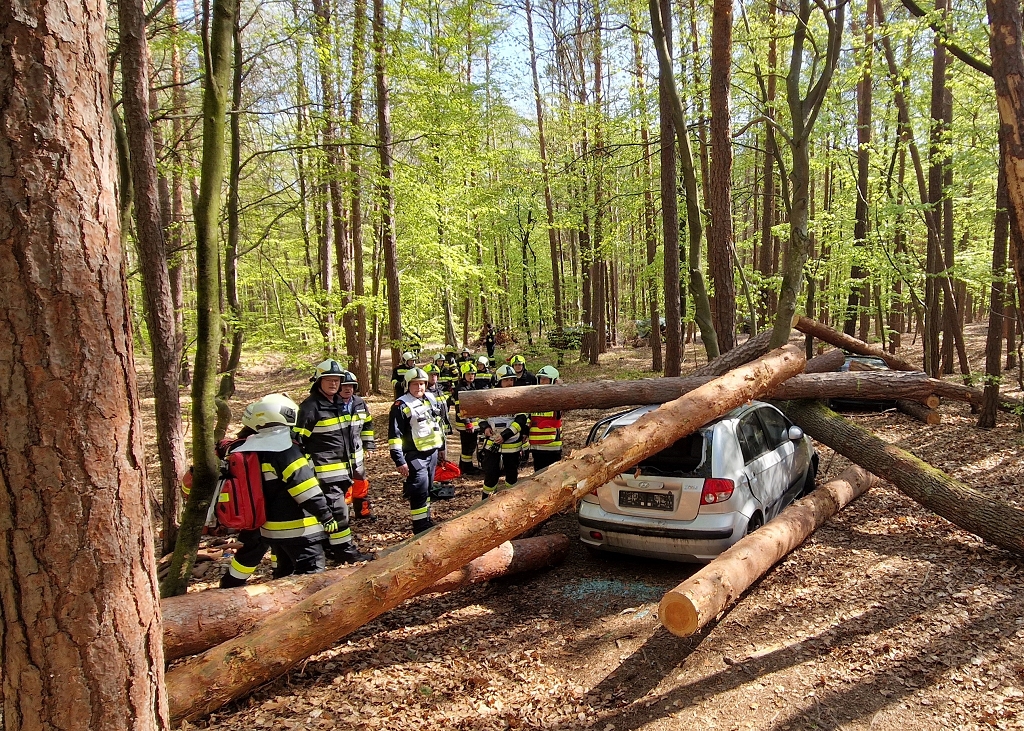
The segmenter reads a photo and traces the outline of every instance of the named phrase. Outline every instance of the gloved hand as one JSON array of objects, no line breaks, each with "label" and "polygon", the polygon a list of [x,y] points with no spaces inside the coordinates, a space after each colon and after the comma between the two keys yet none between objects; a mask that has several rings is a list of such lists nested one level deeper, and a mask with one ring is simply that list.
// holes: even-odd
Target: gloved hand
[{"label": "gloved hand", "polygon": [[327,522],[323,524],[325,532],[329,534],[329,535],[337,532],[339,528],[339,524],[337,520],[333,518]]}]

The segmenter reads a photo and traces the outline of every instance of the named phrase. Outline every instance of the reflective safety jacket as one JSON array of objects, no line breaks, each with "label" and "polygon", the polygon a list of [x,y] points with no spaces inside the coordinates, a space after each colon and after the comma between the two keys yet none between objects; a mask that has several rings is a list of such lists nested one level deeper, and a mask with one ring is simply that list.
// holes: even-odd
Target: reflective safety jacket
[{"label": "reflective safety jacket", "polygon": [[389,419],[389,449],[391,457],[397,466],[406,465],[406,454],[410,452],[429,452],[443,448],[445,443],[444,433],[441,420],[442,406],[432,394],[425,393],[422,401],[407,393],[392,404]]},{"label": "reflective safety jacket", "polygon": [[[281,445],[268,444],[264,447],[259,437],[265,437],[267,430],[261,430],[238,449],[260,445],[258,449],[253,449],[260,457],[267,520],[260,529],[261,535],[270,540],[290,544],[307,545],[323,541],[326,537],[322,524],[332,520],[333,516],[311,466],[301,449],[288,438],[281,440],[288,445],[279,450]],[[274,431],[281,430],[288,432],[288,426],[274,427]]]},{"label": "reflective safety jacket", "polygon": [[502,444],[497,444],[489,437],[485,437],[482,449],[486,451],[497,451],[503,454],[512,454],[520,452],[529,435],[529,428],[528,415],[523,413],[513,415],[493,416],[480,422],[478,428],[482,434],[489,428],[496,433],[500,433],[503,440]]},{"label": "reflective safety jacket", "polygon": [[490,371],[486,371],[478,370],[477,372],[475,381],[477,389],[481,389],[493,387],[494,385],[493,381],[494,373]]},{"label": "reflective safety jacket", "polygon": [[395,398],[398,398],[407,391],[407,387],[405,380],[405,375],[407,371],[416,366],[406,366],[404,362],[394,368],[392,373],[391,382],[394,388]]},{"label": "reflective safety jacket", "polygon": [[481,390],[482,388],[478,383],[479,375],[477,375],[475,380],[471,383],[463,379],[458,381],[452,393],[451,400],[454,407],[454,426],[457,431],[462,432],[471,432],[475,430],[477,424],[475,419],[463,417],[461,414],[459,400],[460,394],[474,390]]},{"label": "reflective safety jacket", "polygon": [[562,421],[561,411],[535,412],[529,415],[529,444],[531,449],[546,451],[562,451],[562,437],[561,433]]},{"label": "reflective safety jacket", "polygon": [[316,475],[321,483],[330,484],[366,479],[364,459],[364,449],[375,449],[374,428],[370,412],[364,400],[354,394],[347,404],[337,395],[331,400],[314,384],[310,394],[300,405],[297,422],[293,430],[296,439],[307,456],[312,461]]},{"label": "reflective safety jacket", "polygon": [[460,378],[459,368],[458,363],[451,360],[446,360],[446,362],[441,368],[441,373],[439,378],[439,382],[446,393],[449,393]]}]

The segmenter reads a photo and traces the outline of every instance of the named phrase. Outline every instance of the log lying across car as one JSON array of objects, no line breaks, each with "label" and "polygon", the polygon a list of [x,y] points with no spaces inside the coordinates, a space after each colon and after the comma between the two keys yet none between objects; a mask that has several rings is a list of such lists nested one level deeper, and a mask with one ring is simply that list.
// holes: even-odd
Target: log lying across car
[{"label": "log lying across car", "polygon": [[996,545],[1019,555],[1024,555],[1024,511],[971,488],[896,446],[886,442],[817,402],[809,401],[791,401],[776,404],[792,421],[802,427],[807,434],[845,457],[887,480],[912,499],[958,526]]},{"label": "log lying across car", "polygon": [[283,674],[309,656],[332,646],[341,638],[485,552],[531,528],[629,468],[732,409],[767,392],[787,378],[803,370],[805,359],[801,349],[789,344],[752,363],[736,369],[638,419],[636,423],[618,430],[598,445],[588,447],[497,494],[464,513],[421,534],[395,550],[362,567],[291,608],[258,624],[251,633],[234,638],[170,670],[165,677],[171,718],[176,722],[200,718],[226,703]]},{"label": "log lying across car", "polygon": [[794,503],[765,525],[742,539],[664,596],[660,603],[659,616],[662,625],[674,634],[683,637],[693,635],[739,598],[741,594],[785,556],[801,544],[830,518],[876,483],[878,478],[858,466],[851,466],[836,479],[820,487],[809,495]]},{"label": "log lying across car", "polygon": [[[249,630],[260,621],[285,610],[342,578],[355,572],[359,567],[346,566],[319,574],[296,576],[230,589],[195,592],[161,600],[161,611],[164,636],[164,657],[167,662],[199,653]],[[418,593],[423,594],[453,591],[468,585],[543,568],[561,562],[567,554],[570,543],[565,534],[550,534],[530,538],[507,541],[440,579]]]},{"label": "log lying across car", "polygon": [[[710,377],[689,377],[646,379],[627,381],[604,381],[471,391],[460,394],[460,411],[467,416],[482,417],[511,413],[526,413],[551,410],[598,409],[664,403],[709,382]],[[803,399],[854,398],[883,400],[901,398],[924,402],[931,407],[939,405],[935,395],[938,391],[965,396],[961,389],[946,389],[947,385],[920,372],[873,370],[856,372],[800,374],[789,379],[773,390],[771,397],[781,399]]]}]

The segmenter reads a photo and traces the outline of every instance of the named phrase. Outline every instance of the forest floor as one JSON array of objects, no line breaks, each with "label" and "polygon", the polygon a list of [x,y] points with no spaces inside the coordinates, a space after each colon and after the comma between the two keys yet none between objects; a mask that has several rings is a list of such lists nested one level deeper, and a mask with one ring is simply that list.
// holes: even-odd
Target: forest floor
[{"label": "forest floor", "polygon": [[[583,549],[571,509],[544,522],[540,533],[566,533],[573,541],[566,561],[548,570],[407,601],[274,682],[190,728],[231,729],[353,729],[409,731],[413,729],[596,729],[600,731],[699,729],[851,729],[910,730],[1024,728],[1024,562],[935,516],[884,482],[844,510],[753,586],[742,599],[698,636],[680,640],[661,627],[657,614],[661,597],[697,567],[632,557],[594,558]],[[977,489],[1024,507],[1022,439],[1018,418],[1003,413],[995,430],[979,430],[968,406],[948,401],[940,407],[944,423],[928,427],[894,411],[850,414],[855,421]],[[368,461],[376,521],[354,524],[361,549],[381,550],[409,537],[409,520],[400,480],[385,450],[388,397],[369,397],[381,445]],[[264,357],[240,371],[234,412],[269,390],[288,390],[298,402],[308,388],[307,369],[288,368],[283,358]],[[614,348],[597,368],[574,363],[560,370],[567,382],[651,375],[649,349]],[[479,478],[460,478],[457,499],[434,504],[434,521],[448,518],[479,501]],[[566,416],[566,448],[580,447],[599,411],[576,411]],[[847,467],[846,460],[820,444],[822,484]],[[976,372],[984,368],[984,328],[970,327],[970,353]],[[190,590],[213,588],[229,560],[222,558]],[[152,413],[147,422],[151,475],[154,467]],[[906,347],[900,354],[920,364],[920,348]],[[704,357],[687,345],[688,369]],[[263,566],[256,580],[266,580],[270,568]]]}]

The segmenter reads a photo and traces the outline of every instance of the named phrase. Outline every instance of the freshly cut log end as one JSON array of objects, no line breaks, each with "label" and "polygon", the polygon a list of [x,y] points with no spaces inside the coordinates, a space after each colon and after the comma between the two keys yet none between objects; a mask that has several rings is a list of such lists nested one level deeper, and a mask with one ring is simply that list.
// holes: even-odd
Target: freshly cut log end
[{"label": "freshly cut log end", "polygon": [[941,414],[923,404],[916,401],[904,399],[896,399],[896,406],[899,411],[927,425],[936,425],[941,423],[942,419]]},{"label": "freshly cut log end", "polygon": [[739,541],[678,586],[664,595],[660,605],[659,618],[664,628],[681,637],[691,636],[722,612],[767,571],[846,505],[867,490],[878,478],[858,466],[851,466],[838,478],[815,490],[809,495],[790,506],[772,521]]}]

